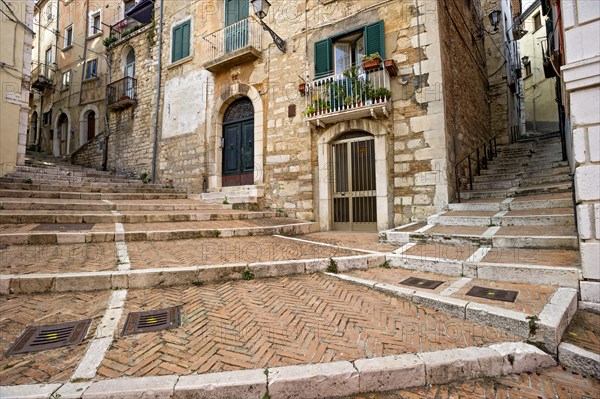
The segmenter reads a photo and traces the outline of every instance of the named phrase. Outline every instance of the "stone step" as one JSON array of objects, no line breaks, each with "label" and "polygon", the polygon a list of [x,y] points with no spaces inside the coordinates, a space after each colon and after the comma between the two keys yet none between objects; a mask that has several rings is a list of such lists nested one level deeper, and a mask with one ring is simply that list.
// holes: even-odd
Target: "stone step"
[{"label": "stone step", "polygon": [[569,208],[573,206],[573,199],[570,193],[563,194],[551,195],[546,198],[537,198],[537,196],[525,196],[516,198],[512,198],[503,201],[499,199],[491,201],[470,200],[465,202],[449,204],[449,211],[506,211],[513,210],[536,209]]},{"label": "stone step", "polygon": [[296,219],[282,218],[258,218],[251,219],[205,221],[169,222],[131,223],[123,224],[123,232],[115,232],[115,223],[105,224],[98,224],[90,228],[89,224],[81,225],[79,229],[66,231],[61,230],[61,224],[51,225],[44,225],[44,231],[33,231],[39,224],[17,225],[4,225],[0,238],[0,244],[9,245],[39,245],[114,242],[116,238],[127,242],[140,241],[161,241],[206,238],[235,237],[262,235],[296,235],[313,233],[319,230],[318,223]]},{"label": "stone step", "polygon": [[507,173],[489,174],[480,175],[473,178],[474,182],[483,182],[501,180],[513,180],[518,178],[522,179],[537,178],[549,177],[556,176],[569,176],[570,172],[570,167],[557,167],[534,172],[528,172],[526,168],[520,172]]},{"label": "stone step", "polygon": [[56,167],[41,165],[20,165],[15,168],[17,172],[27,173],[50,174],[48,175],[57,174],[65,174],[70,173],[74,175],[82,175],[90,177],[122,177],[124,176],[119,176],[112,172],[79,167],[79,166],[68,164],[62,167]]},{"label": "stone step", "polygon": [[100,200],[79,200],[57,199],[29,199],[25,201],[19,198],[4,197],[0,199],[0,205],[3,210],[49,210],[100,211],[164,211],[209,210],[214,210],[231,209],[232,205],[214,204],[208,203],[196,200],[191,200],[185,203],[174,203],[174,200],[167,200],[160,202],[143,200],[130,203],[107,203]]},{"label": "stone step", "polygon": [[81,192],[84,193],[173,193],[176,191],[172,188],[167,188],[163,186],[155,185],[135,185],[115,183],[92,183],[84,185],[72,184],[67,183],[63,184],[55,184],[54,182],[50,184],[38,183],[10,183],[0,181],[0,190],[16,190],[39,191]]},{"label": "stone step", "polygon": [[87,176],[84,174],[77,173],[69,174],[50,174],[36,173],[14,172],[5,177],[6,178],[16,179],[13,181],[21,181],[25,179],[29,179],[35,181],[63,181],[94,182],[117,183],[140,184],[145,184],[140,180],[128,179],[123,177],[107,176],[95,177],[97,176]]},{"label": "stone step", "polygon": [[530,173],[544,171],[550,169],[561,167],[565,167],[569,164],[565,161],[556,161],[543,163],[532,160],[531,163],[523,162],[524,163],[504,164],[489,164],[487,169],[482,169],[480,173],[484,174],[507,173],[513,173],[526,172]]},{"label": "stone step", "polygon": [[95,200],[140,200],[163,199],[182,199],[187,198],[187,194],[171,192],[172,193],[152,192],[119,192],[115,193],[107,192],[89,192],[55,191],[29,190],[13,190],[0,188],[0,197],[27,198],[51,198],[72,199]]},{"label": "stone step", "polygon": [[514,195],[514,189],[502,190],[468,190],[462,189],[460,195],[462,200],[482,199],[499,198],[506,198]]},{"label": "stone step", "polygon": [[553,183],[570,182],[572,181],[572,177],[570,175],[561,174],[557,175],[554,175],[537,177],[533,177],[521,179],[520,184],[521,187],[535,186],[540,185]]},{"label": "stone step", "polygon": [[534,209],[518,211],[504,211],[500,212],[488,211],[451,211],[429,217],[428,224],[436,225],[455,226],[540,226],[569,226],[574,225],[573,208],[555,208],[553,209]]},{"label": "stone step", "polygon": [[[26,213],[15,211],[0,211],[0,223],[7,225],[12,224],[55,224],[110,223],[152,223],[159,222],[163,223],[174,222],[232,220],[240,220],[249,219],[268,218],[276,216],[276,212],[245,212],[235,211],[211,212],[210,210],[205,212],[191,211],[167,211],[165,212],[155,211],[151,213],[133,212],[121,213],[83,211],[30,211]],[[3,226],[7,228],[11,226]]]},{"label": "stone step", "polygon": [[499,180],[480,182],[475,181],[473,184],[473,190],[497,189],[508,189],[512,187],[518,187],[520,181],[518,178],[513,180]]},{"label": "stone step", "polygon": [[515,192],[515,196],[540,194],[568,192],[572,191],[572,182],[565,182],[563,183],[558,183],[537,185],[533,185],[525,187],[519,187]]}]

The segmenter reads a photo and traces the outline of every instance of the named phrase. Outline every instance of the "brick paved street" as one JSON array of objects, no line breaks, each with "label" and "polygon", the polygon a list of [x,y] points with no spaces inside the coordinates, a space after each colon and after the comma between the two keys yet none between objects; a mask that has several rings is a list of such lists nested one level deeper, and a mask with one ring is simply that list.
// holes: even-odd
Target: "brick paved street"
[{"label": "brick paved street", "polygon": [[386,355],[464,347],[519,339],[489,327],[484,327],[362,287],[319,274],[306,276],[225,283],[196,287],[129,291],[125,312],[153,309],[182,304],[184,315],[182,328],[155,333],[118,337],[109,351],[99,369],[99,378],[112,378],[120,376],[153,376],[177,373],[181,374],[200,373],[346,360]]},{"label": "brick paved street", "polygon": [[396,249],[400,246],[379,242],[379,238],[377,233],[348,232],[332,231],[327,232],[318,232],[296,237],[298,238],[326,243],[353,248],[382,252],[387,253]]},{"label": "brick paved street", "polygon": [[[451,295],[451,297],[508,309],[524,312],[530,314],[539,314],[557,288],[554,286],[549,286],[490,281],[477,279],[467,283],[455,293]],[[392,284],[399,286],[403,286],[400,282],[409,277],[414,276],[432,280],[443,281],[444,283],[430,292],[439,293],[450,286],[454,282],[460,279],[459,277],[453,277],[431,273],[407,270],[397,268],[391,269],[376,268],[362,271],[359,270],[348,273],[361,278]],[[515,302],[506,302],[468,296],[466,294],[474,285],[506,290],[511,290],[519,292]]]},{"label": "brick paved street", "polygon": [[333,247],[311,244],[284,238],[265,236],[257,236],[255,237],[245,237],[166,241],[152,242],[133,242],[128,244],[128,251],[133,268],[152,268],[240,263],[263,262],[299,259],[327,258],[341,256],[364,255],[364,253],[346,250]]},{"label": "brick paved street", "polygon": [[2,355],[27,326],[51,324],[73,321],[89,318],[95,318],[88,331],[87,339],[80,345],[27,354],[19,354],[7,357],[0,357],[0,380],[2,385],[29,384],[41,382],[68,381],[70,377],[85,352],[89,340],[94,334],[96,326],[106,309],[110,292],[94,292],[90,293],[49,294],[29,296],[10,295],[2,297],[0,304],[0,351]]},{"label": "brick paved street", "polygon": [[588,311],[578,310],[563,337],[564,341],[568,342],[597,354],[600,354],[600,315]]}]

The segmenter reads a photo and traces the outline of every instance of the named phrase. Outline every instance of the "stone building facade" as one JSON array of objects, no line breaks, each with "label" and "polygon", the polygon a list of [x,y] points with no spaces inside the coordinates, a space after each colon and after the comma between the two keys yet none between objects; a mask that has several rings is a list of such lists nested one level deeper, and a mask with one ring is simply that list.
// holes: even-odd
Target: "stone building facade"
[{"label": "stone building facade", "polygon": [[[122,58],[132,50],[135,54],[136,97],[109,107],[107,147],[86,145],[73,156],[75,162],[98,167],[104,150],[108,168],[138,175],[154,170],[154,179],[212,200],[240,201],[250,199],[261,206],[285,211],[288,215],[319,222],[322,229],[384,229],[442,211],[453,200],[455,187],[454,162],[491,136],[486,44],[480,31],[488,15],[478,1],[446,2],[439,0],[358,2],[304,1],[275,2],[262,21],[287,43],[282,52],[246,0],[155,3],[153,23],[111,44],[107,50],[113,86],[126,73]],[[379,53],[381,66],[363,67],[361,57]]]},{"label": "stone building facade", "polygon": [[0,110],[0,161],[0,177],[13,171],[17,165],[22,165],[25,160],[25,151],[27,135],[27,118],[29,107],[29,91],[31,76],[31,62],[33,33],[33,0],[26,1],[5,1],[0,4],[0,9],[2,13],[2,23],[0,27],[0,35],[3,45],[0,57],[0,85],[1,89]]}]

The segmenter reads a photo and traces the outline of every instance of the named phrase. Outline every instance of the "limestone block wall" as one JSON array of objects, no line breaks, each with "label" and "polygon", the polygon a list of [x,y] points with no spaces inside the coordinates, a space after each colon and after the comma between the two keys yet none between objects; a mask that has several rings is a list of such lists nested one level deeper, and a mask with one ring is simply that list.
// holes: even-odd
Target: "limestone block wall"
[{"label": "limestone block wall", "polygon": [[151,174],[152,164],[153,134],[157,82],[157,46],[153,45],[149,32],[155,29],[152,24],[139,30],[122,42],[118,42],[109,48],[109,53],[112,83],[124,77],[124,70],[122,64],[122,57],[133,47],[136,56],[135,75],[137,82],[137,105],[122,110],[111,110],[108,116],[109,132],[107,169],[122,174],[128,174],[136,177],[143,173]]},{"label": "limestone block wall", "polygon": [[106,137],[104,133],[96,136],[71,154],[70,163],[100,170],[103,169],[104,163],[104,150],[106,143]]},{"label": "limestone block wall", "polygon": [[600,43],[594,38],[600,30],[600,3],[582,0],[561,1],[565,57],[566,64],[562,67],[564,88],[567,95],[566,108],[571,127],[572,159],[577,207],[577,216],[583,277],[586,281],[581,281],[581,301],[600,303],[600,119],[600,111],[598,107],[600,100]]}]

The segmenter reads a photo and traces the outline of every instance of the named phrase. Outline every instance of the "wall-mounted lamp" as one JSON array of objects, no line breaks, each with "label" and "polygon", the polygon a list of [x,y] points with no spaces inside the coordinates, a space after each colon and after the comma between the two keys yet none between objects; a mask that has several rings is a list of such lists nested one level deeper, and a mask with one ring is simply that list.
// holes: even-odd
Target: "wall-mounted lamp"
[{"label": "wall-mounted lamp", "polygon": [[264,30],[269,32],[272,37],[274,42],[280,51],[284,53],[287,51],[287,46],[286,42],[277,35],[263,20],[267,15],[269,9],[271,5],[268,0],[251,0],[250,4],[251,3],[254,9],[254,11],[260,22]]},{"label": "wall-mounted lamp", "polygon": [[498,26],[500,22],[501,12],[500,10],[493,10],[489,15],[489,19],[491,24],[494,28],[494,33],[498,32]]},{"label": "wall-mounted lamp", "polygon": [[527,56],[523,56],[522,59],[522,63],[525,64],[529,64],[529,57]]}]

